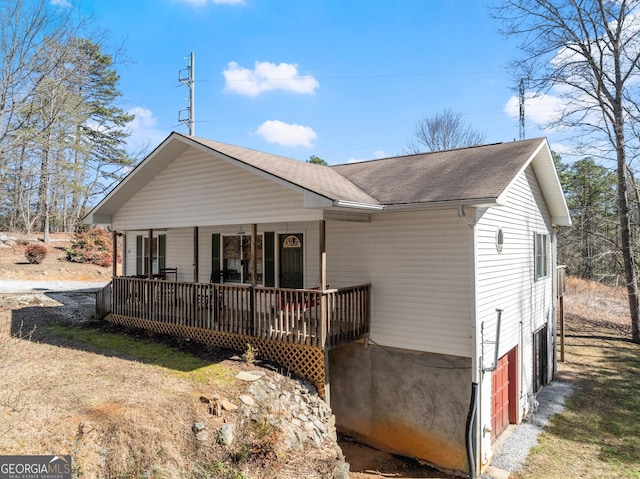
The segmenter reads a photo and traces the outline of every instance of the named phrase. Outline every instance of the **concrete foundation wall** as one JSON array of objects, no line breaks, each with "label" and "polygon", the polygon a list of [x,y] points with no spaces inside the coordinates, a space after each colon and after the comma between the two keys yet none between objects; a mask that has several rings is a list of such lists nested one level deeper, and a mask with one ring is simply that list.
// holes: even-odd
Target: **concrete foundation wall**
[{"label": "concrete foundation wall", "polygon": [[329,352],[329,376],[331,388],[331,406],[336,418],[338,430],[354,437],[371,446],[390,452],[423,460],[443,470],[468,473],[465,442],[465,428],[471,393],[471,359],[383,347],[370,344],[366,347],[363,343],[353,343]]}]

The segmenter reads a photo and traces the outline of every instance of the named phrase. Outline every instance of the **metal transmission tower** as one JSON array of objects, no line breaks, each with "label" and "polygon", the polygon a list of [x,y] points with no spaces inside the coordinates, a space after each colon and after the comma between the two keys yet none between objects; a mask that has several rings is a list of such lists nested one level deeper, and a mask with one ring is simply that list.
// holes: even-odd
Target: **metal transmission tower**
[{"label": "metal transmission tower", "polygon": [[[178,116],[179,123],[188,125],[190,135],[195,135],[195,56],[194,52],[191,52],[190,59],[186,68],[179,71],[179,81],[188,86],[190,90],[189,105],[187,109],[179,111]],[[183,112],[187,112],[187,118],[183,117]]]},{"label": "metal transmission tower", "polygon": [[524,81],[525,80],[521,79],[519,85],[519,139],[524,141],[525,137],[525,96]]}]

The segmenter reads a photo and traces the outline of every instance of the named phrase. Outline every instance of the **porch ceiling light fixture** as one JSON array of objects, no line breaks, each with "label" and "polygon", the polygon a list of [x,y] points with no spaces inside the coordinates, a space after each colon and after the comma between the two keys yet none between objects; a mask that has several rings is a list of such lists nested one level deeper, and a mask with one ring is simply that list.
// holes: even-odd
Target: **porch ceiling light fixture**
[{"label": "porch ceiling light fixture", "polygon": [[242,223],[240,229],[236,234],[238,235],[242,235],[246,234],[244,230]]}]

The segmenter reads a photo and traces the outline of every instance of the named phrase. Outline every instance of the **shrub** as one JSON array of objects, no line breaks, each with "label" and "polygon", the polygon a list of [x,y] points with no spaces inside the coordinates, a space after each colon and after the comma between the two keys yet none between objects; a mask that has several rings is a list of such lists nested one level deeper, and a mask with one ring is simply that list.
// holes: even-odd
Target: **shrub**
[{"label": "shrub", "polygon": [[247,364],[252,365],[254,364],[257,357],[258,349],[251,344],[247,342],[247,348],[245,352],[243,354],[243,358]]},{"label": "shrub", "polygon": [[38,243],[29,243],[25,248],[25,256],[29,263],[34,264],[40,264],[45,258],[48,252],[47,248],[45,245]]},{"label": "shrub", "polygon": [[[113,265],[112,248],[112,243],[110,235],[106,230],[99,228],[90,228],[84,231],[77,232],[71,240],[71,245],[66,252],[68,261],[80,263],[88,263],[106,267]],[[121,261],[120,255],[118,254],[117,262]]]}]

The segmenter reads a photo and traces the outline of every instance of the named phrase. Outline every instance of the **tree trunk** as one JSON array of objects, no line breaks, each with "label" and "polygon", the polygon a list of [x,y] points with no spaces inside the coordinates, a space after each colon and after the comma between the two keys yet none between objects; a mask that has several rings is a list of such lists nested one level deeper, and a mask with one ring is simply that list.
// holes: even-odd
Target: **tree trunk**
[{"label": "tree trunk", "polygon": [[47,135],[46,144],[42,151],[42,155],[40,173],[40,181],[38,195],[38,212],[41,216],[41,226],[45,244],[49,243],[49,205],[50,169],[49,159],[51,144],[51,131]]},{"label": "tree trunk", "polygon": [[615,134],[616,134],[617,152],[618,206],[619,215],[621,244],[623,257],[625,277],[628,295],[632,330],[632,341],[636,343],[640,343],[640,305],[638,299],[638,289],[637,272],[633,248],[633,243],[631,235],[631,227],[628,194],[627,191],[627,167],[624,140],[624,134],[621,126],[617,126]]}]

